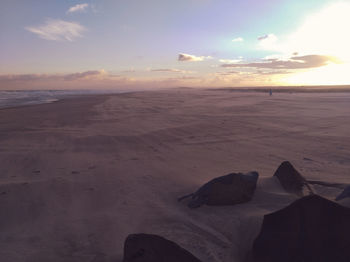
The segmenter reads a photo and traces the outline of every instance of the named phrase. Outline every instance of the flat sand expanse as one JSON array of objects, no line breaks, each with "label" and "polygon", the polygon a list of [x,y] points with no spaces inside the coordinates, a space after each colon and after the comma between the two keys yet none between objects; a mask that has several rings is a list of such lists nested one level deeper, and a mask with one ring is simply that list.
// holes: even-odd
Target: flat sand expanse
[{"label": "flat sand expanse", "polygon": [[[281,161],[288,160],[308,179],[345,183],[350,182],[350,93],[339,94],[299,94],[277,93],[270,97],[265,93],[244,93],[225,91],[180,89],[168,91],[143,92],[106,96],[90,96],[65,100],[50,104],[0,110],[0,258],[1,262],[82,261],[86,262],[121,261],[124,241],[128,234],[141,232],[159,234],[178,243],[205,262],[225,261],[243,261],[260,229],[263,215],[277,210],[296,200],[296,196],[286,193],[272,176]],[[232,172],[245,172],[257,170],[260,176],[253,200],[246,204],[219,207],[203,206],[197,209],[189,209],[186,204],[177,202],[177,197],[193,192],[201,185],[211,179]],[[332,200],[339,193],[338,189],[315,186],[316,192]],[[348,205],[346,198],[341,204]]]}]

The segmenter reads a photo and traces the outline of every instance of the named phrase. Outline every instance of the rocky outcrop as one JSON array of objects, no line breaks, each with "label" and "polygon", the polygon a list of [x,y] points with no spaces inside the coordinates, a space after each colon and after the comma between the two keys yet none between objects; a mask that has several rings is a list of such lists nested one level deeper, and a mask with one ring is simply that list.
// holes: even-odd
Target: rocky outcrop
[{"label": "rocky outcrop", "polygon": [[275,170],[274,176],[277,177],[280,183],[284,189],[288,192],[296,194],[302,196],[303,194],[304,187],[308,188],[309,193],[313,193],[312,189],[311,188],[306,180],[293,166],[290,162],[286,161],[285,161],[280,164],[280,165],[276,171]]},{"label": "rocky outcrop", "polygon": [[257,182],[259,175],[257,172],[253,171],[246,174],[238,173],[233,173],[213,179],[205,184],[201,187],[194,193],[184,196],[178,199],[180,201],[186,198],[191,198],[188,204],[189,208],[195,208],[199,207],[204,204],[211,205],[233,205],[250,201],[254,194],[256,187]]},{"label": "rocky outcrop", "polygon": [[126,239],[124,246],[124,255],[123,262],[189,262],[201,262],[195,256],[175,243],[162,237],[157,235],[145,234],[130,234]]},{"label": "rocky outcrop", "polygon": [[283,209],[271,214],[265,215],[260,233],[256,239],[253,246],[252,254],[254,262],[299,262],[303,261],[314,262],[350,262],[350,209],[342,206],[336,203],[316,195],[310,195],[300,199]]}]

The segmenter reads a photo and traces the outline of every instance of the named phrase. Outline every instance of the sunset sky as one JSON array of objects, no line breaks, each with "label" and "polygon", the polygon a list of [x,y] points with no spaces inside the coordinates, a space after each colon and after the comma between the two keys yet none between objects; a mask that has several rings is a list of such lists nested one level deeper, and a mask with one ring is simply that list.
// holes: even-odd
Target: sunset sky
[{"label": "sunset sky", "polygon": [[62,0],[0,0],[0,89],[124,88],[169,87],[181,86],[206,87],[242,86],[350,84],[350,36],[348,29],[350,22],[350,1],[310,0],[181,0],[174,1],[158,0],[92,0],[84,1]]}]

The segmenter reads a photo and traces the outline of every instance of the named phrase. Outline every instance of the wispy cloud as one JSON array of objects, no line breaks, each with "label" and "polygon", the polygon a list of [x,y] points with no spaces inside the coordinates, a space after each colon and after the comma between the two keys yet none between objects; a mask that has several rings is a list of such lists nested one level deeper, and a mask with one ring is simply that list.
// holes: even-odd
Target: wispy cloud
[{"label": "wispy cloud", "polygon": [[284,70],[277,70],[267,71],[257,70],[259,71],[255,72],[256,74],[263,75],[277,75],[292,74],[292,71]]},{"label": "wispy cloud", "polygon": [[257,39],[260,41],[267,39],[269,36],[270,35],[262,35],[264,36],[259,36]]},{"label": "wispy cloud", "polygon": [[238,38],[235,38],[231,41],[234,42],[242,42],[245,40],[241,37],[236,37]]},{"label": "wispy cloud", "polygon": [[274,49],[275,47],[275,45],[278,39],[276,35],[272,34],[268,34],[266,35],[260,36],[257,38],[259,41],[259,47],[265,49]]},{"label": "wispy cloud", "polygon": [[160,68],[158,69],[152,69],[149,71],[154,72],[163,72],[178,73],[193,73],[190,71],[182,70],[178,69],[164,68]]},{"label": "wispy cloud", "polygon": [[178,56],[178,61],[189,61],[193,62],[198,61],[203,61],[207,59],[211,59],[213,57],[209,56],[200,56],[200,57],[193,55],[181,53]]},{"label": "wispy cloud", "polygon": [[216,74],[224,76],[228,76],[240,74],[242,73],[238,71],[228,71],[226,72],[217,72]]},{"label": "wispy cloud", "polygon": [[86,10],[89,6],[89,4],[85,3],[81,4],[78,4],[69,8],[67,11],[67,15],[69,13],[82,12],[86,11]]},{"label": "wispy cloud", "polygon": [[41,38],[46,40],[59,41],[73,41],[77,38],[82,37],[82,33],[87,30],[85,27],[76,22],[73,22],[56,19],[47,19],[44,25],[26,27],[25,29],[37,35]]},{"label": "wispy cloud", "polygon": [[243,61],[240,59],[220,59],[218,60],[222,63],[228,64],[233,63],[237,63]]},{"label": "wispy cloud", "polygon": [[66,81],[85,80],[98,79],[112,77],[114,76],[109,74],[104,70],[102,69],[100,70],[93,70],[75,73],[69,74],[20,74],[0,75],[0,81],[6,81],[19,82],[47,80],[53,80],[57,81],[62,80]]},{"label": "wispy cloud", "polygon": [[287,60],[271,59],[266,59],[261,62],[243,63],[223,64],[222,67],[243,68],[254,68],[275,69],[300,69],[315,68],[325,66],[331,63],[341,63],[337,58],[331,56],[315,55],[306,55],[304,56],[294,56]]},{"label": "wispy cloud", "polygon": [[181,85],[185,80],[186,82],[197,79],[196,77],[181,75],[175,75],[179,77],[169,78],[159,78],[155,79],[145,78],[132,78],[121,75],[112,74],[103,70],[91,70],[83,72],[64,74],[14,74],[0,75],[0,90],[4,89],[33,90],[47,89],[48,87],[53,90],[56,89],[94,89],[98,88],[105,89],[112,89],[116,88],[120,89],[139,90],[145,88],[157,88],[166,86],[169,87],[173,87]]},{"label": "wispy cloud", "polygon": [[101,69],[103,70],[92,70],[79,73],[76,73],[64,75],[62,76],[63,80],[67,81],[71,81],[83,79],[100,78],[102,78],[109,75],[108,74],[105,70]]},{"label": "wispy cloud", "polygon": [[135,73],[136,71],[136,70],[132,68],[130,69],[129,69],[121,71],[121,73]]}]

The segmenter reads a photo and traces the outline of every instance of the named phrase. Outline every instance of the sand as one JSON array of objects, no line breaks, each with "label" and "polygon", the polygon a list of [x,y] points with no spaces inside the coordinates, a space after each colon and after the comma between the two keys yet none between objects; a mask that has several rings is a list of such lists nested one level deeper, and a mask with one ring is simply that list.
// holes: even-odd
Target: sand
[{"label": "sand", "polygon": [[[114,95],[89,96],[63,100],[50,104],[0,110],[0,257],[2,262],[79,261],[122,261],[124,239],[128,234],[140,232],[158,234],[176,242],[205,262],[225,261],[243,261],[260,229],[263,215],[277,210],[296,200],[297,196],[286,193],[272,175],[282,161],[288,160],[308,179],[342,183],[349,183],[350,157],[350,93],[276,93],[271,97],[264,93],[245,93],[225,91],[179,89],[175,90],[142,92]],[[190,193],[212,178],[232,172],[245,172],[257,170],[260,175],[256,192],[251,202],[234,206],[215,207],[203,206],[197,209],[189,209],[185,204],[176,201],[177,197]],[[315,186],[316,192],[332,200],[339,193],[340,189]],[[349,206],[349,201],[345,199],[339,202]]]}]

